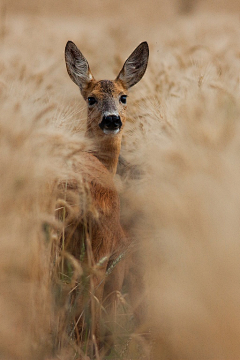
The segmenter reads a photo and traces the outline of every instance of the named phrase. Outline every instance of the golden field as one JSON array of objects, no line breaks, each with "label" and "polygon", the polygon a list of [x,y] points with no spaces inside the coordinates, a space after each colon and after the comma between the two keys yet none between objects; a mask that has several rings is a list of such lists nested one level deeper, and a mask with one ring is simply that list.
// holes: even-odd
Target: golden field
[{"label": "golden field", "polygon": [[[65,360],[89,359],[85,348],[70,338],[61,320],[68,314],[67,290],[56,277],[59,256],[56,244],[56,231],[60,227],[54,216],[56,181],[70,175],[66,164],[70,154],[88,147],[84,136],[86,108],[77,88],[70,80],[65,68],[64,47],[68,40],[74,41],[89,61],[92,72],[97,79],[112,78],[117,75],[124,61],[141,41],[148,41],[150,48],[149,66],[143,80],[130,91],[128,106],[128,119],[123,140],[122,155],[131,165],[140,168],[141,177],[133,178],[128,174],[116,175],[116,183],[121,199],[122,225],[128,228],[133,239],[138,242],[143,266],[142,270],[146,291],[148,318],[142,329],[129,329],[124,323],[111,359],[202,360],[240,360],[240,239],[240,30],[239,3],[235,1],[160,1],[101,1],[7,0],[0,3],[0,100],[1,106],[0,129],[1,212],[0,279],[0,360],[24,359]],[[138,335],[146,329],[149,333],[147,340]],[[123,295],[122,301],[126,310],[131,311]]]}]

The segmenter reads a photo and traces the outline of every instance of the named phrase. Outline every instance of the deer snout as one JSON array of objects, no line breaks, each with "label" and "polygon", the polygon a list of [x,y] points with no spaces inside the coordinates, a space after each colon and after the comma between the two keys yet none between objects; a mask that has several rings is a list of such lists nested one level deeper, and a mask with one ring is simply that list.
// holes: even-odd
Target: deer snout
[{"label": "deer snout", "polygon": [[105,134],[116,134],[119,132],[122,125],[122,122],[120,116],[116,115],[106,115],[108,116],[103,116],[103,118],[100,124],[99,125]]}]

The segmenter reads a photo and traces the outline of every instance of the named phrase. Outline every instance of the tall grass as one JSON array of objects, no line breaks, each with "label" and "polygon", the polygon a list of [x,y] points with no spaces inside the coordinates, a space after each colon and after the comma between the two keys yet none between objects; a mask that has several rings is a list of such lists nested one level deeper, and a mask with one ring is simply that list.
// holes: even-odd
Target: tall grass
[{"label": "tall grass", "polygon": [[[94,353],[98,358],[96,343],[91,344],[91,322],[78,342],[73,334],[76,328],[77,292],[87,292],[85,322],[92,318],[92,277],[99,265],[92,263],[85,267],[66,251],[64,236],[66,215],[77,216],[94,210],[82,181],[81,170],[77,174],[72,171],[74,164],[85,166],[80,153],[92,146],[84,138],[86,111],[78,91],[69,80],[64,66],[63,49],[67,40],[74,40],[86,56],[96,78],[113,78],[118,72],[124,60],[141,40],[148,40],[151,54],[149,67],[143,81],[133,89],[129,97],[128,122],[126,126],[121,155],[129,165],[116,175],[115,181],[121,198],[121,223],[139,250],[134,267],[139,273],[144,286],[143,293],[130,302],[126,289],[119,296],[120,304],[112,321],[116,342],[110,357],[119,359],[146,358],[161,359],[238,359],[240,323],[239,314],[239,262],[240,174],[239,159],[240,129],[239,82],[240,64],[239,59],[240,39],[238,18],[229,13],[209,14],[197,13],[187,17],[170,16],[160,21],[156,14],[152,18],[151,29],[142,4],[141,16],[135,18],[129,12],[124,20],[121,11],[114,18],[114,9],[108,8],[108,13],[98,4],[97,11],[103,16],[96,22],[90,23],[85,6],[81,20],[74,17],[38,16],[42,12],[12,14],[7,6],[3,7],[1,35],[0,84],[1,115],[0,120],[0,205],[1,242],[0,249],[0,359],[86,359]],[[146,323],[134,328],[133,311],[141,302],[143,297],[147,316]],[[56,201],[61,184],[74,180],[79,195],[62,193],[61,200]],[[56,212],[62,210],[61,221],[56,218]],[[204,9],[205,5],[199,1],[195,6]],[[234,8],[236,2],[229,2],[228,6]]]}]

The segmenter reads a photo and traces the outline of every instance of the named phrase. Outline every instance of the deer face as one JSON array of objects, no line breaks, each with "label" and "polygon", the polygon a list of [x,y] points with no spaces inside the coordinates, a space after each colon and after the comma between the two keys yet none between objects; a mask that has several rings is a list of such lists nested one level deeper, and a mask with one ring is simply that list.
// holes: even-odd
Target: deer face
[{"label": "deer face", "polygon": [[65,51],[65,57],[68,74],[75,84],[79,86],[82,95],[87,103],[88,111],[87,127],[91,134],[98,136],[106,136],[110,137],[117,136],[122,132],[126,119],[126,114],[127,92],[129,88],[137,83],[142,77],[146,71],[149,53],[148,46],[146,42],[141,43],[128,58],[124,64],[122,69],[114,81],[106,80],[96,81],[91,73],[89,65],[87,61],[75,44],[69,41],[66,46]]},{"label": "deer face", "polygon": [[115,136],[120,132],[124,125],[126,117],[125,113],[126,111],[126,105],[127,91],[122,85],[119,81],[113,81],[104,80],[96,82],[92,82],[90,88],[87,93],[86,98],[88,109],[88,129],[92,132],[97,133],[100,135],[110,135]]}]

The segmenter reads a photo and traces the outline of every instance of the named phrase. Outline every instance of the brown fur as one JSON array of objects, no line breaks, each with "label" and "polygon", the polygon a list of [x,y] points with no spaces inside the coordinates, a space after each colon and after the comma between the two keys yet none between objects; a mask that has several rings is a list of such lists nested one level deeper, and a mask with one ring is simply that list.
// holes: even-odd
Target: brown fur
[{"label": "brown fur", "polygon": [[[85,253],[85,262],[89,264],[89,256],[93,257],[90,262],[94,267],[98,264],[97,270],[94,275],[94,294],[97,298],[100,305],[104,305],[110,315],[112,313],[117,297],[117,292],[121,291],[125,275],[129,266],[127,257],[118,261],[127,251],[129,242],[120,224],[120,205],[119,198],[113,179],[116,172],[121,147],[122,133],[126,120],[126,104],[121,101],[121,95],[127,95],[127,90],[141,79],[146,69],[148,58],[148,47],[146,43],[142,43],[126,61],[116,80],[112,81],[108,80],[96,81],[91,72],[87,61],[81,53],[73,43],[68,42],[66,49],[66,63],[68,72],[71,78],[79,87],[83,97],[87,102],[89,97],[96,99],[96,103],[88,107],[87,128],[86,136],[94,141],[94,148],[88,153],[82,153],[78,160],[72,166],[76,174],[81,174],[93,206],[97,213],[97,218],[90,211],[84,220],[79,212],[77,218],[68,220],[65,233],[67,248],[77,259],[81,258],[82,243],[85,242],[85,247],[88,248],[88,240],[90,238],[92,253]],[[104,117],[110,114],[117,115],[121,118],[121,127],[118,133],[105,133],[99,125]],[[76,181],[69,179],[67,185],[62,183],[63,196],[67,196],[65,190],[78,194],[79,189]],[[100,340],[100,307],[95,307],[94,312],[96,319],[96,326],[92,329]],[[106,280],[106,271],[112,266],[113,270]]]},{"label": "brown fur", "polygon": [[[94,82],[89,90],[88,96],[95,96],[98,100],[98,106],[96,109],[88,111],[87,126],[87,136],[95,139],[96,148],[94,154],[105,166],[114,176],[117,170],[118,158],[120,153],[122,136],[122,131],[124,127],[126,120],[126,106],[121,106],[117,100],[116,108],[121,118],[122,123],[122,127],[119,134],[113,137],[104,137],[99,125],[104,109],[105,107],[107,109],[112,101],[116,102],[116,100],[120,94],[127,94],[127,90],[120,81],[104,81]],[[100,121],[96,121],[97,118]]]}]

